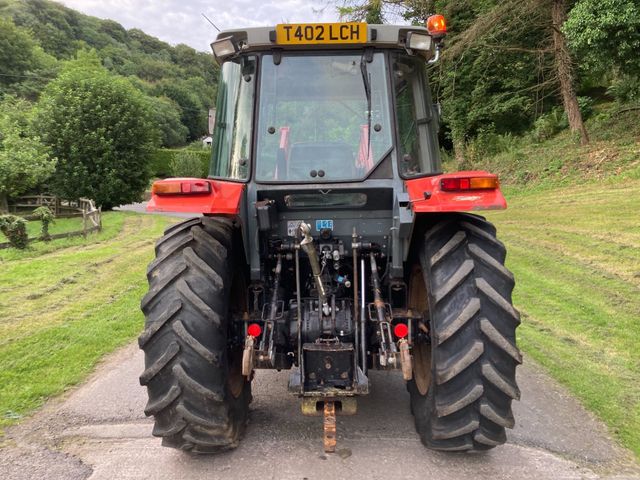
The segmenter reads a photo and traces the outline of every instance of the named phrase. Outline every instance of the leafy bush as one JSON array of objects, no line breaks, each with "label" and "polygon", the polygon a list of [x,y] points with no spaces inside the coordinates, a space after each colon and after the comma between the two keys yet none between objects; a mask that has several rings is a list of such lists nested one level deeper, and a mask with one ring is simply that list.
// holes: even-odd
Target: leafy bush
[{"label": "leafy bush", "polygon": [[579,109],[584,120],[590,117],[593,113],[593,108],[594,102],[592,98],[587,96],[578,96],[577,98]]},{"label": "leafy bush", "polygon": [[154,177],[164,178],[165,177],[171,176],[171,163],[179,150],[160,148],[153,151],[151,156],[150,165],[151,175]]},{"label": "leafy bush", "polygon": [[7,197],[19,195],[37,186],[47,179],[55,170],[56,160],[50,156],[50,149],[41,142],[32,125],[31,118],[32,105],[25,101],[8,96],[0,100],[0,212],[7,209]]},{"label": "leafy bush", "polygon": [[[174,162],[175,158],[185,152],[186,152],[199,160],[201,166],[197,177],[206,176],[209,170],[209,165],[211,154],[210,148],[202,148],[201,142],[197,148],[195,143],[181,150],[175,149],[156,149],[152,155],[150,164],[152,175],[156,177],[164,178],[170,176],[175,176],[173,164],[183,162]],[[194,167],[193,171],[197,171]]]},{"label": "leafy bush", "polygon": [[510,133],[502,134],[497,134],[491,126],[480,130],[475,138],[467,142],[465,149],[466,164],[463,168],[471,168],[471,164],[481,160],[484,158],[493,156],[504,152],[508,152],[514,149],[518,142],[518,137]]},{"label": "leafy bush", "polygon": [[[556,107],[549,112],[542,115],[535,121],[532,132],[533,141],[541,142],[551,138],[564,129],[568,128],[568,116],[562,107]],[[593,114],[593,98],[585,96],[581,96],[577,98],[579,108],[584,121]]]},{"label": "leafy bush", "polygon": [[535,121],[533,131],[533,138],[537,141],[543,141],[549,139],[562,130],[568,127],[568,121],[566,115],[560,107],[552,109],[549,113],[542,115]]},{"label": "leafy bush", "polygon": [[204,148],[197,152],[197,154],[201,163],[204,177],[208,176],[210,166],[211,156],[211,148]]},{"label": "leafy bush", "polygon": [[2,215],[0,218],[0,231],[6,236],[13,247],[20,249],[25,249],[28,243],[27,222],[24,218],[13,215]]},{"label": "leafy bush", "polygon": [[41,238],[46,241],[49,241],[51,238],[49,232],[49,225],[54,222],[55,216],[53,212],[46,206],[41,206],[33,211],[33,216],[40,220],[42,224],[41,231]]},{"label": "leafy bush", "polygon": [[629,103],[640,102],[640,77],[627,75],[626,76],[622,76],[613,81],[607,90],[607,93],[615,98],[620,104]]},{"label": "leafy bush", "polygon": [[189,150],[183,150],[176,154],[170,165],[172,176],[179,177],[191,177],[202,178],[205,174],[202,161],[202,156],[197,152]]}]

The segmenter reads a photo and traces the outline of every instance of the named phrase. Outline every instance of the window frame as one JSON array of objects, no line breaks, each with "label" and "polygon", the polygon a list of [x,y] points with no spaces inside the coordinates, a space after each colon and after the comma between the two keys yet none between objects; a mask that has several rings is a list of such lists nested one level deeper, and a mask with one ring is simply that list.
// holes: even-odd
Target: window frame
[{"label": "window frame", "polygon": [[[388,54],[390,83],[392,87],[393,93],[392,97],[396,137],[396,145],[397,171],[400,178],[404,180],[436,176],[443,173],[441,161],[439,153],[438,134],[437,130],[433,132],[433,135],[429,135],[428,131],[429,125],[433,125],[438,128],[436,113],[432,104],[432,98],[427,71],[427,64],[419,56],[411,55],[401,50],[390,50]],[[421,89],[420,94],[422,98],[424,110],[428,115],[423,123],[416,120],[416,126],[417,136],[421,135],[419,127],[422,125],[427,132],[426,139],[427,152],[421,152],[432,171],[426,172],[420,172],[413,175],[407,175],[402,168],[402,141],[400,131],[398,115],[398,106],[396,96],[394,70],[393,65],[398,57],[403,57],[411,59],[416,63],[420,63],[421,68],[419,77],[424,88]]]},{"label": "window frame", "polygon": [[[362,183],[368,179],[389,156],[393,152],[397,138],[397,132],[395,110],[395,105],[393,101],[393,95],[389,95],[386,101],[389,114],[389,127],[391,131],[390,140],[391,146],[381,154],[379,159],[363,177],[347,179],[327,179],[316,177],[309,180],[257,180],[257,160],[255,156],[258,142],[258,128],[254,128],[254,136],[251,175],[256,184],[273,185],[322,185]],[[352,55],[361,56],[365,54],[365,48],[347,49],[338,50],[334,49],[309,51],[305,50],[300,50],[281,52],[282,56],[311,56]],[[255,103],[255,126],[260,124],[260,99],[262,92],[258,87]],[[273,51],[262,52],[260,57],[258,85],[261,85],[262,63],[266,57],[274,55]],[[373,52],[382,54],[385,70],[389,71],[389,59],[388,50],[382,49]],[[386,85],[387,91],[391,92],[393,88],[388,74],[384,74],[382,78]]]},{"label": "window frame", "polygon": [[[255,61],[255,70],[252,81],[254,82],[253,89],[253,103],[251,106],[251,114],[250,131],[248,136],[251,140],[251,144],[249,149],[247,162],[248,162],[245,178],[234,178],[227,176],[219,176],[211,174],[215,155],[214,144],[216,131],[218,113],[216,110],[216,124],[212,133],[212,150],[209,162],[209,170],[207,176],[208,179],[218,180],[244,184],[249,183],[252,179],[253,168],[252,166],[255,149],[255,125],[254,120],[256,117],[259,92],[260,69],[261,55],[255,53],[251,53],[238,58],[238,62],[242,62],[242,58],[253,58]],[[221,65],[219,79],[222,74],[222,69],[227,62],[236,63],[230,59]],[[219,93],[216,97],[216,108],[217,106]],[[220,84],[218,83],[218,89]]]}]

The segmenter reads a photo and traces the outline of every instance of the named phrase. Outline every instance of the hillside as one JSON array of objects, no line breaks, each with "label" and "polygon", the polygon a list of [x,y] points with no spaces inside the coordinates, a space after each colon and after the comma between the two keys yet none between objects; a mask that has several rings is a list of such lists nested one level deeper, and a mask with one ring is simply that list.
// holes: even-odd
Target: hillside
[{"label": "hillside", "polygon": [[445,168],[448,172],[463,169],[482,169],[498,174],[504,187],[511,192],[579,184],[590,182],[614,181],[627,178],[640,178],[640,108],[629,108],[613,102],[599,105],[585,123],[591,139],[588,145],[580,146],[575,136],[565,129],[541,139],[535,129],[523,136],[501,135],[476,140],[467,151],[467,157],[458,163],[452,158],[445,159]]},{"label": "hillside", "polygon": [[5,63],[16,63],[16,56],[27,57],[25,52],[5,53],[8,58],[0,55],[3,77],[0,82],[0,90],[34,99],[47,81],[55,77],[62,61],[72,59],[80,49],[95,49],[105,67],[113,73],[130,78],[141,91],[155,100],[155,108],[160,120],[170,124],[173,115],[178,118],[183,127],[166,126],[174,130],[162,140],[163,146],[176,146],[198,138],[206,132],[206,122],[208,111],[215,97],[218,69],[209,53],[199,52],[186,45],[172,46],[137,29],[127,30],[117,22],[88,16],[54,2],[46,0],[0,0],[0,19],[9,20],[18,27],[18,32],[31,38],[23,39],[24,50],[34,47],[35,51],[31,59],[25,57],[22,67],[10,72]]}]

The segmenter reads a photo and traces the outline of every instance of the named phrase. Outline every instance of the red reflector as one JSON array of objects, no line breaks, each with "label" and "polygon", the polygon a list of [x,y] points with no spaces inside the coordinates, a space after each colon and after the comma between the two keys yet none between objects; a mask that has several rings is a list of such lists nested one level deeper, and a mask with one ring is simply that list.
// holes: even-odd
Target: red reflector
[{"label": "red reflector", "polygon": [[261,335],[262,329],[260,325],[255,323],[248,325],[247,331],[248,335],[255,337],[259,337]]},{"label": "red reflector", "polygon": [[408,334],[408,328],[406,324],[402,323],[399,323],[395,325],[394,330],[394,335],[399,338],[403,338],[407,336]]},{"label": "red reflector", "polygon": [[209,183],[204,181],[189,181],[185,182],[181,182],[181,193],[210,193],[211,187]]},{"label": "red reflector", "polygon": [[461,189],[460,184],[460,179],[458,178],[446,178],[441,180],[441,189],[445,191],[454,191],[459,190]]},{"label": "red reflector", "polygon": [[445,19],[443,15],[438,14],[428,17],[426,24],[427,29],[429,33],[433,36],[437,37],[441,37],[445,35],[447,31],[446,23]]}]

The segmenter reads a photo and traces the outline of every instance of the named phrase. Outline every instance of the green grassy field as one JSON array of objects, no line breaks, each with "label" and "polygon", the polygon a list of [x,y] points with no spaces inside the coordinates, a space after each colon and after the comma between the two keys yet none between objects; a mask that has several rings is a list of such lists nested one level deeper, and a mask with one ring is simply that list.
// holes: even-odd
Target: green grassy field
[{"label": "green grassy field", "polygon": [[142,328],[143,317],[139,310],[140,299],[146,290],[145,267],[153,256],[153,243],[165,228],[177,220],[163,217],[110,212],[103,216],[104,231],[99,234],[53,241],[48,243],[38,242],[25,251],[10,249],[0,251],[0,428],[9,425],[41,405],[49,397],[60,393],[70,386],[83,380],[103,355],[132,340]]},{"label": "green grassy field", "polygon": [[521,348],[541,364],[605,422],[621,443],[640,456],[640,180],[629,178],[585,185],[525,192],[508,191],[509,210],[489,214],[508,250],[507,264],[516,276],[514,302],[522,315],[522,324],[517,334]]}]

